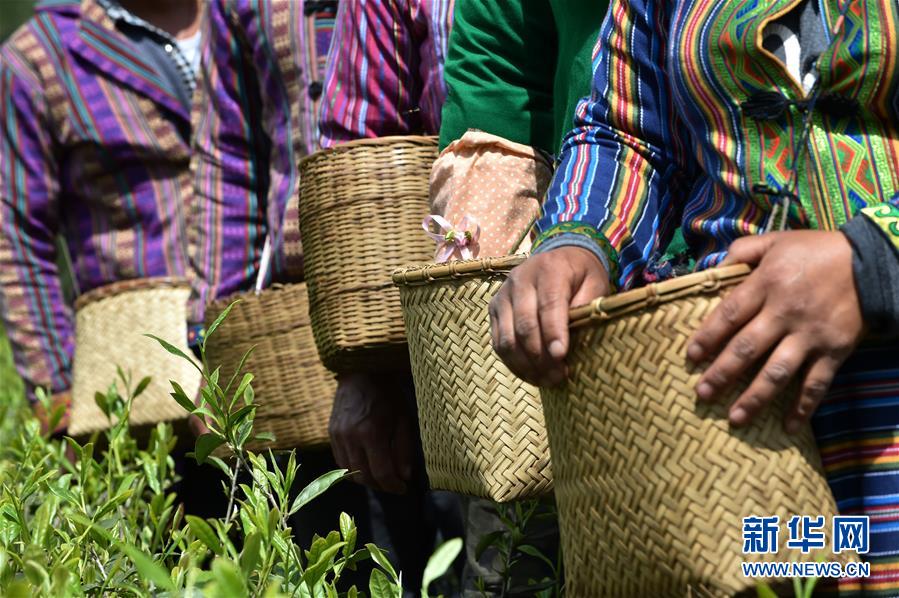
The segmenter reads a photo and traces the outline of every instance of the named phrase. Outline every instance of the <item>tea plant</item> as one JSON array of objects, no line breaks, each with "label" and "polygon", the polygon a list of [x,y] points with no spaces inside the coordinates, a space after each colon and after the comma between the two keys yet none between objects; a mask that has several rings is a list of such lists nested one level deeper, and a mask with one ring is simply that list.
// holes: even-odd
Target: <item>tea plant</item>
[{"label": "tea plant", "polygon": [[[210,432],[197,437],[193,457],[221,469],[227,477],[228,508],[224,517],[206,519],[185,514],[172,490],[176,478],[171,453],[176,442],[170,424],[157,424],[144,447],[140,447],[128,423],[131,408],[151,382],[146,377],[136,383],[119,369],[119,379],[94,400],[110,421],[110,428],[82,445],[70,438],[59,440],[45,434],[27,409],[4,407],[14,429],[0,446],[0,594],[7,596],[84,596],[335,597],[342,596],[401,597],[401,575],[376,545],[357,546],[357,533],[352,517],[341,514],[337,529],[303,549],[294,542],[289,519],[347,475],[346,469],[325,473],[293,497],[291,493],[299,466],[291,451],[282,467],[272,454],[256,454],[245,447],[264,436],[252,436],[255,408],[251,374],[242,372],[247,356],[225,384],[221,368],[209,369],[202,345],[200,364],[163,339],[156,339],[168,352],[190,361],[200,370],[205,384],[195,405],[176,381],[171,381],[173,398],[186,410],[205,419]],[[440,547],[427,566],[421,595],[426,596],[429,583],[444,573],[462,546],[457,538]],[[365,561],[371,568],[368,588],[339,591],[341,574]],[[226,317],[230,308],[208,329],[208,338]],[[50,415],[50,430],[62,413]],[[228,458],[212,455],[221,446]],[[49,407],[49,399],[40,392],[38,397]]]}]

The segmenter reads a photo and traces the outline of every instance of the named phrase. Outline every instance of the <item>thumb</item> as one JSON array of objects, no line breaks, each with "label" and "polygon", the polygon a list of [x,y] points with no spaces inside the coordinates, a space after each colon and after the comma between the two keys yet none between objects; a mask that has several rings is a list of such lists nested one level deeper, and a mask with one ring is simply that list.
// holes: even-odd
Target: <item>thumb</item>
[{"label": "thumb", "polygon": [[726,258],[719,265],[724,266],[742,263],[750,265],[757,265],[768,251],[769,251],[776,241],[779,233],[773,232],[760,235],[756,235],[740,238],[730,245]]}]

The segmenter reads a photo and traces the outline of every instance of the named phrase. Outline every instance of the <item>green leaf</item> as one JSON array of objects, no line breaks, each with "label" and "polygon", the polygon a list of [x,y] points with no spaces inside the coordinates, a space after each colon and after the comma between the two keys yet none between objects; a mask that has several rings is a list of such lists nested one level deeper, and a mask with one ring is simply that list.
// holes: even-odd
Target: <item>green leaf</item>
[{"label": "green leaf", "polygon": [[397,585],[391,582],[380,569],[373,569],[371,573],[369,584],[369,589],[371,598],[400,598],[401,592]]},{"label": "green leaf", "polygon": [[269,432],[261,432],[253,436],[254,440],[262,442],[275,442],[276,437],[273,433]]},{"label": "green leaf", "polygon": [[315,563],[309,564],[303,574],[302,580],[311,591],[324,577],[331,568],[336,555],[345,544],[344,542],[338,542],[324,550],[319,556]]},{"label": "green leaf", "polygon": [[392,565],[386,555],[374,544],[368,542],[365,546],[374,561],[386,571],[389,575],[391,580],[397,581],[398,577]]},{"label": "green leaf", "polygon": [[207,521],[199,517],[187,514],[186,519],[191,532],[211,550],[215,554],[220,556],[223,552],[223,547],[219,539],[212,528]]},{"label": "green leaf", "polygon": [[147,388],[152,381],[151,377],[144,377],[139,383],[135,390],[133,394],[133,398],[135,399],[143,393]]},{"label": "green leaf", "polygon": [[232,399],[232,405],[241,397],[254,378],[254,375],[250,373],[245,373],[240,383],[234,393]]},{"label": "green leaf", "polygon": [[424,571],[422,581],[422,598],[428,598],[427,589],[432,582],[445,574],[461,551],[463,546],[463,542],[461,538],[455,538],[445,542],[439,546],[429,559]]},{"label": "green leaf", "polygon": [[771,588],[768,584],[764,582],[760,582],[756,587],[757,593],[757,598],[778,598],[777,595]]},{"label": "green leaf", "polygon": [[551,570],[555,568],[555,566],[552,561],[535,547],[531,545],[521,545],[515,548],[516,550],[524,554],[540,560],[548,566]]},{"label": "green leaf", "polygon": [[170,380],[173,391],[170,395],[179,405],[189,413],[193,413],[197,407],[193,401],[186,394],[182,387],[177,382]]},{"label": "green leaf", "polygon": [[213,577],[218,587],[218,596],[231,598],[232,597],[237,598],[247,596],[247,590],[245,581],[240,570],[233,562],[220,558],[216,558],[212,566]]},{"label": "green leaf", "polygon": [[260,559],[261,544],[262,536],[257,530],[248,534],[245,539],[243,549],[240,558],[241,568],[246,579],[249,578],[256,568]]},{"label": "green leaf", "polygon": [[37,586],[39,588],[45,585],[49,585],[50,581],[49,575],[44,567],[38,562],[29,559],[24,562],[24,572],[26,577],[33,586]]},{"label": "green leaf", "polygon": [[225,439],[218,435],[213,433],[205,433],[196,438],[194,456],[197,463],[204,464],[212,452],[220,446],[225,443]]},{"label": "green leaf", "polygon": [[95,402],[100,409],[103,414],[108,418],[110,415],[108,402],[105,394],[96,391],[94,398]]},{"label": "green leaf", "polygon": [[347,476],[348,470],[344,469],[337,469],[324,474],[315,479],[300,492],[291,506],[288,516],[292,516],[305,505],[329,489],[333,485]]},{"label": "green leaf", "polygon": [[165,569],[157,563],[148,555],[136,547],[123,542],[116,542],[116,546],[131,559],[140,575],[150,581],[159,588],[165,590],[174,591],[175,587]]},{"label": "green leaf", "polygon": [[206,330],[204,337],[204,346],[206,340],[216,331],[221,324],[228,316],[235,305],[241,301],[238,299],[230,304],[214,321]]},{"label": "green leaf", "polygon": [[154,339],[169,353],[185,360],[192,364],[196,369],[200,369],[195,362],[193,358],[190,357],[178,348],[157,336],[150,334],[144,334],[144,336]]},{"label": "green leaf", "polygon": [[250,414],[254,412],[257,407],[256,405],[248,405],[239,409],[230,416],[230,424],[232,427],[236,427],[240,425]]}]

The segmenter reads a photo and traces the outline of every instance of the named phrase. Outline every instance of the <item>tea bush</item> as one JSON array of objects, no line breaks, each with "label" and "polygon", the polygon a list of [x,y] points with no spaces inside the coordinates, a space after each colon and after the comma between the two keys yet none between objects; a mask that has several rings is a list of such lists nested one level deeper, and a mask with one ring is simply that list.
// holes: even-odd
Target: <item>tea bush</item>
[{"label": "tea bush", "polygon": [[[245,449],[252,436],[255,408],[251,374],[240,371],[225,374],[208,366],[203,345],[200,369],[205,382],[198,405],[193,404],[175,380],[171,383],[173,398],[189,412],[206,417],[210,432],[197,438],[193,458],[222,470],[227,475],[228,508],[224,517],[206,519],[185,514],[172,489],[176,479],[171,453],[176,444],[170,424],[157,424],[144,447],[139,445],[128,424],[129,411],[149,384],[149,379],[133,380],[121,370],[117,381],[94,399],[110,420],[111,428],[82,445],[70,438],[56,439],[46,435],[20,399],[22,389],[11,382],[0,384],[0,568],[0,594],[11,597],[66,596],[305,597],[370,596],[374,598],[402,596],[400,575],[377,545],[358,546],[356,529],[351,515],[341,514],[335,530],[304,548],[296,545],[288,520],[346,476],[346,469],[325,473],[296,494],[291,493],[299,466],[292,451],[280,466],[272,454],[256,454]],[[453,539],[437,549],[426,567],[421,595],[426,596],[429,583],[443,574],[461,549],[461,540]],[[339,590],[341,575],[365,562],[371,569],[368,587]],[[195,362],[163,339],[156,339],[165,351]],[[224,459],[211,455],[220,446],[233,457]],[[207,339],[227,315],[228,310],[209,328]]]}]

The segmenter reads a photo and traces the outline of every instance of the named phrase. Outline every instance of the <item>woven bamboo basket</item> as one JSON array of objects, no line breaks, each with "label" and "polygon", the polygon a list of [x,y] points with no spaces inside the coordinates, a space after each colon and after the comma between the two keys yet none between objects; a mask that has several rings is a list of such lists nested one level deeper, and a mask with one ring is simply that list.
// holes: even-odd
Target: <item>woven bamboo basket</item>
[{"label": "woven bamboo basket", "polygon": [[250,293],[211,302],[206,309],[207,327],[234,301],[240,299],[222,324],[207,341],[206,349],[207,359],[212,367],[222,366],[223,375],[231,376],[246,352],[255,347],[243,369],[254,375],[253,386],[257,406],[254,429],[256,433],[266,432],[275,435],[275,441],[250,444],[252,450],[307,448],[319,447],[329,444],[328,425],[336,387],[334,377],[324,368],[318,357],[310,324],[306,284],[274,285],[257,295]]},{"label": "woven bamboo basket", "polygon": [[[133,404],[129,422],[135,426],[145,426],[187,419],[187,413],[170,396],[170,380],[176,380],[190,396],[195,396],[200,386],[200,373],[187,362],[168,353],[154,340],[143,335],[153,334],[173,344],[186,354],[192,355],[187,343],[187,303],[191,288],[185,280],[170,278],[151,278],[118,282],[83,294],[76,302],[76,340],[73,367],[72,411],[68,430],[74,437],[108,429],[110,422],[94,401],[95,392],[103,392],[118,379],[117,366],[131,375],[135,384],[145,376],[152,377],[152,382]],[[119,384],[119,392],[124,393],[125,389]]]},{"label": "woven bamboo basket", "polygon": [[[836,510],[810,427],[791,437],[782,428],[784,410],[796,395],[784,394],[779,408],[769,408],[745,429],[730,429],[726,419],[727,407],[740,392],[734,389],[719,405],[698,404],[693,389],[701,373],[689,367],[685,357],[687,340],[726,293],[749,274],[747,266],[738,265],[697,273],[596,301],[571,311],[572,334],[568,383],[559,389],[541,389],[552,453],[568,594],[572,596],[729,596],[751,590],[758,581],[742,577],[741,561],[814,561],[814,556],[786,549],[786,523],[792,515],[824,515],[828,526]],[[760,555],[742,554],[742,517],[780,515],[780,553]],[[844,558],[828,551],[827,560]]]},{"label": "woven bamboo basket", "polygon": [[406,341],[398,290],[391,283],[390,272],[406,264],[426,262],[433,259],[434,243],[421,232],[421,221],[428,213],[428,184],[431,167],[437,156],[437,138],[409,136],[359,140],[318,152],[301,161],[301,205],[300,226],[305,256],[305,270],[309,293],[312,324],[319,353],[324,364],[333,371],[391,368],[408,360]]},{"label": "woven bamboo basket", "polygon": [[408,268],[396,271],[392,278],[400,289],[418,405],[418,412],[427,472],[432,487],[503,502],[535,497],[552,491],[552,475],[545,424],[538,390],[514,376],[493,351],[490,340],[489,303],[512,269],[523,261],[524,256],[509,256]]}]

